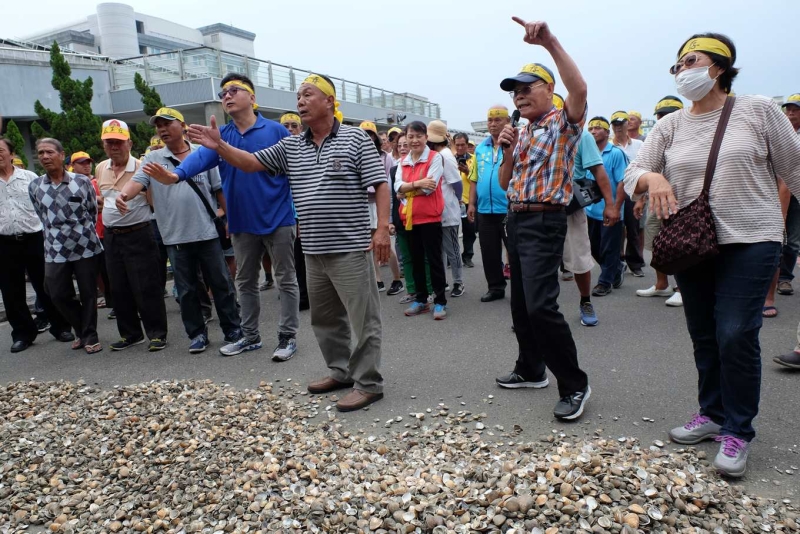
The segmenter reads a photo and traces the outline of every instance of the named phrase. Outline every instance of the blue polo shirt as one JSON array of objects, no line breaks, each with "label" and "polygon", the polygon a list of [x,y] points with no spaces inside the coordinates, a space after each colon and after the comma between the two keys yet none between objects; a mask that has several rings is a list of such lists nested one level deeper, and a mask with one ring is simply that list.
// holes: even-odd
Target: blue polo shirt
[{"label": "blue polo shirt", "polygon": [[573,180],[586,178],[587,172],[589,172],[589,168],[603,163],[603,159],[598,149],[594,137],[587,131],[583,131],[578,147],[574,161]]},{"label": "blue polo shirt", "polygon": [[[253,173],[245,172],[227,163],[216,152],[201,146],[183,161],[174,171],[181,181],[219,166],[222,189],[226,200],[229,230],[231,234],[244,233],[267,235],[274,233],[279,227],[292,226],[296,224],[288,178],[285,174],[273,175],[264,170]],[[270,147],[278,143],[281,139],[290,135],[287,129],[277,122],[266,119],[259,114],[254,125],[243,133],[239,133],[233,121],[220,128],[220,133],[223,140],[232,146],[251,153]]]},{"label": "blue polo shirt", "polygon": [[[609,179],[614,201],[616,201],[617,192],[619,183],[623,181],[628,162],[627,156],[621,149],[613,145],[609,139],[602,153],[603,164]],[[584,208],[588,217],[597,220],[603,220],[603,213],[605,206],[605,201],[601,201],[597,203]],[[587,170],[586,177],[593,180],[596,178]],[[623,210],[620,210],[620,220],[622,220],[624,215]]]}]

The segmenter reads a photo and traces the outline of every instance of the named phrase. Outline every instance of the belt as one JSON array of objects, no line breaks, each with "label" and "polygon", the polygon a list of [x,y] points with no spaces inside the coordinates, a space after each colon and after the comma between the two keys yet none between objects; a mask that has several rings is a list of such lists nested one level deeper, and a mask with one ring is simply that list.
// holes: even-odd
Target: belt
[{"label": "belt", "polygon": [[106,227],[106,230],[111,231],[114,235],[122,234],[126,234],[137,230],[142,229],[150,225],[150,221],[148,221],[134,225],[125,227]]},{"label": "belt", "polygon": [[26,239],[31,236],[35,235],[37,234],[29,233],[20,233],[22,234],[4,235],[0,236],[0,237],[11,240],[18,241],[22,241]]},{"label": "belt", "polygon": [[509,203],[509,210],[516,213],[523,212],[556,212],[565,211],[565,207],[566,206],[548,203]]}]

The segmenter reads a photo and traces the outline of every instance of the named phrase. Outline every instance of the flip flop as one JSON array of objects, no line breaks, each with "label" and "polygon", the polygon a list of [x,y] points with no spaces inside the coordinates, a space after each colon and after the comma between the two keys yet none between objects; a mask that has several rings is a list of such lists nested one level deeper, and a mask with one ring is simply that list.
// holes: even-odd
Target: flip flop
[{"label": "flip flop", "polygon": [[87,345],[84,347],[87,354],[93,354],[102,351],[102,347],[100,343],[96,343],[91,345]]},{"label": "flip flop", "polygon": [[72,342],[71,349],[73,350],[77,350],[83,348],[85,346],[81,339],[77,338]]},{"label": "flip flop", "polygon": [[777,317],[778,313],[777,307],[773,306],[764,306],[762,309],[762,317],[767,318],[773,318]]}]

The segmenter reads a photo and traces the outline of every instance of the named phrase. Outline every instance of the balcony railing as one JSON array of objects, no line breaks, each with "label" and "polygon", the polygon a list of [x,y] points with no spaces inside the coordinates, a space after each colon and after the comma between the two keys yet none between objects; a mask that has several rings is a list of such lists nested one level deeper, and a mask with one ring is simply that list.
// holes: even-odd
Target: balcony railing
[{"label": "balcony railing", "polygon": [[[193,48],[114,61],[111,66],[114,89],[120,90],[134,88],[134,75],[138,72],[152,85],[211,77],[221,78],[230,73],[246,74],[257,86],[295,92],[309,71],[229,53],[206,47]],[[434,118],[441,118],[439,105],[419,98],[397,93],[339,78],[331,78],[335,86],[338,98],[342,101],[384,108]]]}]

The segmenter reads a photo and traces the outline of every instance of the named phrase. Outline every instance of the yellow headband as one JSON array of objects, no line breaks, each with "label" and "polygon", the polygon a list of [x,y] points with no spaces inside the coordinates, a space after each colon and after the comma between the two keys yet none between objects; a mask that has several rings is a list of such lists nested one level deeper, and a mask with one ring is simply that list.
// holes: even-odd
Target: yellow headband
[{"label": "yellow headband", "polygon": [[559,95],[555,93],[554,92],[553,98],[553,102],[554,106],[558,109],[563,109],[565,104],[564,99]]},{"label": "yellow headband", "polygon": [[698,51],[716,54],[729,58],[733,57],[727,45],[717,39],[709,38],[696,38],[690,40],[685,44],[678,57],[678,61],[688,53],[694,51]]},{"label": "yellow headband", "polygon": [[541,66],[537,64],[526,64],[522,69],[519,74],[524,73],[532,74],[538,77],[544,81],[548,83],[554,83],[553,77]]},{"label": "yellow headband", "polygon": [[336,93],[334,87],[323,77],[315,74],[311,74],[303,81],[303,85],[307,83],[316,87],[322,91],[327,96],[334,97],[334,117],[341,123],[343,120],[343,115],[339,109],[340,103],[336,98]]},{"label": "yellow headband", "polygon": [[495,108],[488,110],[487,118],[508,118],[509,114],[507,109]]},{"label": "yellow headband", "polygon": [[610,124],[604,120],[598,119],[594,119],[596,120],[591,120],[588,124],[588,128],[599,127],[604,128],[602,129],[609,130],[610,128]]},{"label": "yellow headband", "polygon": [[628,114],[630,116],[635,116],[639,119],[641,120],[642,118],[642,114],[637,111],[629,111]]},{"label": "yellow headband", "polygon": [[285,113],[280,117],[280,121],[278,121],[282,124],[286,124],[284,123],[294,121],[299,124],[302,122],[300,116],[294,113]]},{"label": "yellow headband", "polygon": [[611,117],[611,121],[612,123],[618,120],[628,121],[629,120],[629,116],[626,112],[622,111],[619,111],[614,113]]},{"label": "yellow headband", "polygon": [[[238,80],[232,80],[223,85],[223,90],[227,89],[233,86],[244,90],[250,94],[255,96],[255,92],[246,84]],[[258,109],[259,105],[253,102],[253,110]]]},{"label": "yellow headband", "polygon": [[663,99],[657,103],[655,110],[656,115],[661,110],[667,108],[674,108],[683,109],[683,105],[680,101],[672,99]]}]

